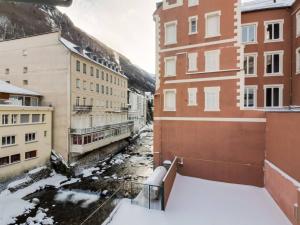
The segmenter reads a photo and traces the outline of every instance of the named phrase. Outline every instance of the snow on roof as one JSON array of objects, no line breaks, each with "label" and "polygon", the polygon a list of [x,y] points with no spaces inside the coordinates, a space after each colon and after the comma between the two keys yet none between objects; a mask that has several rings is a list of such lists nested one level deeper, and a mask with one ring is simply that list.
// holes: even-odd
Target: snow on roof
[{"label": "snow on roof", "polygon": [[110,70],[115,73],[117,73],[121,76],[127,79],[128,79],[127,76],[126,76],[118,71],[114,70],[111,68],[95,60],[91,60],[93,59],[87,54],[92,53],[83,49],[82,52],[79,50],[81,47],[76,45],[73,43],[69,41],[64,38],[61,37],[60,40],[64,46],[74,53],[78,54],[87,59]]},{"label": "snow on roof", "polygon": [[23,95],[36,96],[40,96],[42,95],[35,92],[22,88],[15,86],[4,81],[0,80],[0,93],[18,94]]},{"label": "snow on roof", "polygon": [[124,201],[118,206],[116,211],[113,212],[111,222],[107,225],[122,225],[126,224],[135,225],[151,225],[155,224],[160,225],[181,225],[185,224],[192,225],[210,225],[214,224],[223,225],[235,225],[239,224],[248,225],[292,225],[291,223],[267,191],[263,188],[244,185],[231,184],[181,176],[177,174],[173,188],[165,211],[149,210],[136,205],[132,205],[130,201]]},{"label": "snow on roof", "polygon": [[296,0],[276,0],[276,3],[274,3],[274,0],[249,0],[251,1],[246,1],[242,3],[241,10],[243,12],[255,11],[259,10],[268,9],[279,8],[288,7],[292,6],[295,1]]}]

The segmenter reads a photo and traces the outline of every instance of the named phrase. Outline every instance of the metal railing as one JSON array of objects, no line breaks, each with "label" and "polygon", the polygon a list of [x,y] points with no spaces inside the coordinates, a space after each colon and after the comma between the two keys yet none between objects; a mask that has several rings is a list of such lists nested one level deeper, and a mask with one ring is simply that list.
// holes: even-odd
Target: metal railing
[{"label": "metal railing", "polygon": [[76,129],[72,129],[70,130],[71,134],[79,134],[77,135],[83,134],[87,134],[91,133],[104,131],[112,129],[118,129],[124,127],[126,127],[133,128],[134,122],[132,121],[128,121],[126,122],[125,122],[114,124],[102,126],[94,127],[90,128]]},{"label": "metal railing", "polygon": [[150,209],[156,209],[161,210],[163,205],[163,188],[159,186],[148,185],[140,183],[125,181],[119,185],[119,188],[107,199],[102,203],[84,220],[79,225],[88,225],[103,224],[103,221],[107,223],[111,221],[117,209],[117,207],[121,200],[125,198],[131,200],[131,204],[133,204]]},{"label": "metal railing", "polygon": [[92,105],[74,105],[73,107],[73,111],[80,112],[88,112],[92,111],[93,107]]}]

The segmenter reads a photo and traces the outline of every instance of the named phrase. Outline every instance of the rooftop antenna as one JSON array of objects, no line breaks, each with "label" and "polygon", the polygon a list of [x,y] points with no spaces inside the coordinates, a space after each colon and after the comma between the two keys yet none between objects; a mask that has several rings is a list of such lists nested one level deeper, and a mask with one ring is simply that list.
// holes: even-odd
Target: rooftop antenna
[{"label": "rooftop antenna", "polygon": [[73,0],[0,0],[0,3],[14,2],[21,3],[27,3],[38,4],[42,4],[52,6],[63,6],[67,7],[71,5]]}]

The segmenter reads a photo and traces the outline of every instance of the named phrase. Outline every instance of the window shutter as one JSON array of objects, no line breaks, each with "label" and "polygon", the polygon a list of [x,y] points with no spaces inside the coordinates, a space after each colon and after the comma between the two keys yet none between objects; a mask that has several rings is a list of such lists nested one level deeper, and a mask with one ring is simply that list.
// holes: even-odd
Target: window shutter
[{"label": "window shutter", "polygon": [[197,69],[197,53],[191,53],[188,55],[189,63],[189,69],[187,70],[192,71],[196,71]]}]

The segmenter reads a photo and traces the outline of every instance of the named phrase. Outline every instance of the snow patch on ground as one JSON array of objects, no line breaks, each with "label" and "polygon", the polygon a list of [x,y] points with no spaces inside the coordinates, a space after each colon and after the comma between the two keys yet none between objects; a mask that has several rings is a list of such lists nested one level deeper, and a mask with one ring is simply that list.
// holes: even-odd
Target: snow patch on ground
[{"label": "snow patch on ground", "polygon": [[98,201],[100,197],[98,194],[85,192],[79,191],[72,191],[66,190],[68,191],[63,190],[65,191],[59,191],[57,195],[55,197],[55,201],[60,202],[71,202],[74,204],[76,204],[81,203],[81,207],[83,208],[87,208],[91,203]]},{"label": "snow patch on ground", "polygon": [[90,167],[92,168],[88,168],[81,171],[80,176],[81,174],[83,178],[85,178],[93,175],[93,172],[99,171],[101,169],[98,167]]},{"label": "snow patch on ground", "polygon": [[122,202],[109,225],[125,225],[123,224],[138,225],[142,224],[145,225],[181,225],[185,224],[192,225],[282,225],[292,225],[287,218],[264,188],[259,188],[250,186],[230,184],[205,180],[177,175],[173,189],[165,212],[153,210],[149,210],[135,205],[131,205],[130,201],[122,201]]},{"label": "snow patch on ground", "polygon": [[37,212],[35,216],[36,217],[28,217],[25,224],[22,225],[53,225],[54,223],[54,221],[52,217],[48,217],[46,213],[47,210],[40,208]]},{"label": "snow patch on ground", "polygon": [[32,181],[33,180],[29,177],[25,177],[25,178],[14,181],[8,184],[7,188],[9,189],[14,188],[22,184],[28,183]]},{"label": "snow patch on ground", "polygon": [[25,188],[12,193],[7,189],[0,193],[0,224],[2,225],[13,223],[15,222],[15,218],[23,214],[27,211],[34,208],[36,204],[23,200],[22,198],[37,191],[46,187],[47,185],[52,186],[59,187],[61,182],[67,180],[67,177],[57,174],[53,172],[51,177],[36,182],[29,186]]}]

